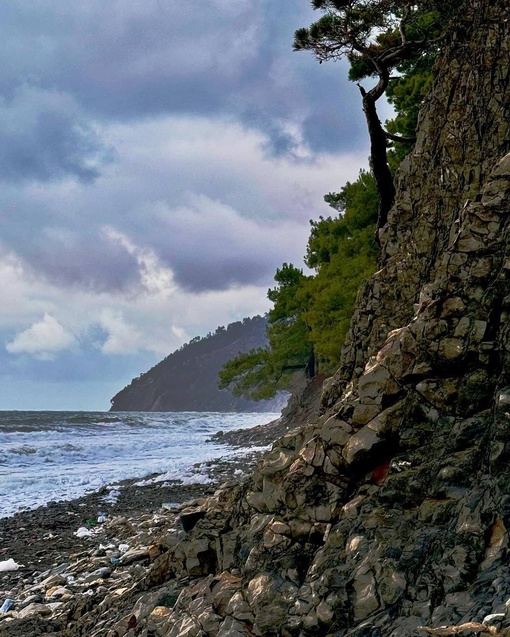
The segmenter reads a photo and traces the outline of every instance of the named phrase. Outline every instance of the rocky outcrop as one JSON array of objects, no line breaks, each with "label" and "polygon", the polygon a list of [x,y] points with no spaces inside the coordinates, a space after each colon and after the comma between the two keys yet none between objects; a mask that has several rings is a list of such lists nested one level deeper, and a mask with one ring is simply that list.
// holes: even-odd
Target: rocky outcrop
[{"label": "rocky outcrop", "polygon": [[[510,202],[509,110],[510,102],[510,16],[506,2],[470,1],[440,63],[436,87],[422,116],[417,147],[400,175],[398,201],[382,234],[384,265],[361,294],[340,373],[328,385],[323,403],[330,409],[316,422],[286,434],[263,459],[250,482],[225,496],[227,515],[213,506],[189,534],[190,540],[171,556],[177,577],[186,571],[187,559],[208,578],[195,582],[191,600],[183,595],[169,619],[167,634],[268,635],[418,635],[420,626],[510,623],[506,604],[510,597],[508,556],[510,423],[507,406],[510,400],[508,311],[510,302],[509,244]],[[228,600],[215,602],[214,587],[224,581]],[[214,628],[205,628],[203,617],[215,617]],[[201,550],[186,557],[193,544]]]},{"label": "rocky outcrop", "polygon": [[341,365],[325,397],[325,404],[330,406],[340,397],[347,383],[361,375],[369,357],[377,353],[389,332],[412,321],[423,287],[438,276],[445,276],[443,255],[450,239],[450,234],[466,201],[478,197],[481,189],[496,162],[510,151],[510,115],[508,65],[508,8],[504,2],[471,2],[457,18],[456,28],[449,33],[445,55],[441,56],[435,67],[437,81],[421,114],[414,151],[404,162],[398,174],[398,194],[387,224],[380,232],[382,255],[382,267],[365,285],[360,292],[356,310],[342,354]]},{"label": "rocky outcrop", "polygon": [[[387,226],[382,229],[383,267],[362,290],[339,373],[325,385],[322,417],[286,433],[262,459],[252,477],[180,512],[185,537],[168,543],[139,585],[138,601],[127,597],[122,616],[107,621],[99,608],[88,612],[65,635],[159,635],[169,637],[244,637],[251,635],[274,637],[406,637],[419,634],[506,635],[510,634],[510,407],[510,129],[510,11],[506,0],[468,0],[437,68],[437,81],[421,119],[417,146],[401,172],[396,203]],[[159,611],[147,592],[174,585],[177,598]]]}]

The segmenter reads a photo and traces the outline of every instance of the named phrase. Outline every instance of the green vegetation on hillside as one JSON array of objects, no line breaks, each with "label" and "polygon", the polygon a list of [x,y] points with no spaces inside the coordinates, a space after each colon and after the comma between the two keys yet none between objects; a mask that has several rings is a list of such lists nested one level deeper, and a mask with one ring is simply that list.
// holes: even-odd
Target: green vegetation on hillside
[{"label": "green vegetation on hillside", "polygon": [[305,276],[301,270],[285,263],[276,271],[275,278],[276,286],[268,291],[268,297],[275,306],[269,311],[267,334],[269,343],[267,347],[254,349],[227,362],[220,372],[220,388],[228,388],[236,395],[258,400],[273,397],[278,390],[287,388],[294,374],[299,371],[307,373],[310,378],[315,374],[314,353],[313,345],[309,338],[309,328],[305,319],[305,313],[309,304],[307,286],[310,277]]},{"label": "green vegetation on hillside", "polygon": [[305,262],[316,274],[307,276],[293,265],[285,263],[275,274],[276,286],[268,291],[268,297],[274,304],[268,315],[268,347],[255,349],[228,362],[220,373],[220,388],[230,388],[234,394],[257,399],[272,397],[280,389],[286,388],[297,370],[312,378],[317,371],[330,372],[338,362],[340,349],[346,334],[360,283],[377,269],[377,248],[372,239],[377,215],[378,198],[374,180],[370,173],[361,171],[356,182],[346,184],[339,193],[331,193],[324,198],[338,215],[312,221]]},{"label": "green vegetation on hillside", "polygon": [[266,333],[267,321],[265,317],[256,316],[221,327],[203,337],[196,337],[140,376],[119,392],[112,399],[111,411],[278,411],[285,399],[281,398],[271,403],[254,403],[239,397],[235,397],[228,391],[219,391],[217,384],[218,374],[223,365],[231,358],[255,348],[265,346],[267,342]]},{"label": "green vegetation on hillside", "polygon": [[[336,368],[351,318],[359,285],[377,269],[378,247],[374,238],[377,229],[385,224],[394,196],[393,175],[406,154],[412,149],[419,111],[433,80],[433,64],[439,52],[446,26],[461,4],[461,0],[424,0],[417,2],[390,0],[312,0],[312,7],[325,14],[307,29],[300,29],[295,33],[294,49],[313,51],[319,62],[346,57],[350,63],[349,79],[357,82],[374,76],[378,83],[368,91],[359,83],[371,143],[370,172],[361,170],[356,182],[346,184],[338,193],[329,193],[323,198],[335,211],[334,215],[313,221],[304,262],[315,274],[307,275],[291,264],[284,263],[275,274],[276,287],[267,291],[274,308],[268,313],[268,347],[255,349],[228,362],[220,373],[220,388],[230,388],[234,394],[257,399],[272,397],[280,389],[287,388],[298,370],[311,378],[317,371],[329,373]],[[374,104],[383,94],[393,106],[396,116],[382,127]]]},{"label": "green vegetation on hillside", "polygon": [[373,240],[373,236],[377,217],[378,197],[374,178],[369,172],[361,171],[357,181],[345,185],[339,193],[326,195],[325,200],[337,211],[337,215],[312,221],[305,262],[316,274],[308,279],[309,301],[305,319],[310,328],[309,338],[315,349],[319,369],[327,373],[333,371],[338,364],[341,347],[349,326],[358,290],[361,283],[376,270],[378,250]]}]

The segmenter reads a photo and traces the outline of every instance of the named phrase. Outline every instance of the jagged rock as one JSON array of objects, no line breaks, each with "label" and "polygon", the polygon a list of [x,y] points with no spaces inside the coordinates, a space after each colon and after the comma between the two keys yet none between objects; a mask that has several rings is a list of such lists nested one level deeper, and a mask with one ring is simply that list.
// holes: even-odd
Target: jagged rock
[{"label": "jagged rock", "polygon": [[221,624],[216,637],[247,637],[253,634],[250,624],[247,624],[239,621],[232,617],[227,617]]},{"label": "jagged rock", "polygon": [[47,590],[55,586],[59,586],[67,583],[66,578],[59,574],[54,574],[49,576],[41,582],[38,587]]},{"label": "jagged rock", "polygon": [[51,588],[46,591],[46,599],[53,598],[59,598],[72,595],[71,591],[68,588],[60,586],[56,586]]},{"label": "jagged rock", "polygon": [[[149,547],[139,547],[137,548],[128,550],[121,556],[120,561],[123,565],[126,565],[143,560],[147,560],[150,559],[149,551]],[[106,575],[107,578],[110,575]]]},{"label": "jagged rock", "polygon": [[87,584],[90,583],[108,578],[111,576],[111,569],[107,567],[102,567],[97,569],[84,577],[83,582]]},{"label": "jagged rock", "polygon": [[17,606],[19,610],[34,603],[42,603],[43,599],[41,595],[37,594],[32,594],[34,595],[30,595],[17,604]]}]

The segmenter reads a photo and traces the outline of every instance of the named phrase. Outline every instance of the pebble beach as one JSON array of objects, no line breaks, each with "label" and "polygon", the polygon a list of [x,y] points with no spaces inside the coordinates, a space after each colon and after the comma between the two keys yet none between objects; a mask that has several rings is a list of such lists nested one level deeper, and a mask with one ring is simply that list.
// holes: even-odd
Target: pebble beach
[{"label": "pebble beach", "polygon": [[[261,452],[251,449],[247,454],[209,462],[197,468],[211,476],[208,484],[182,484],[177,481],[158,482],[155,475],[152,479],[123,481],[114,500],[108,498],[109,492],[106,488],[71,501],[51,502],[34,510],[24,511],[0,520],[0,608],[0,633],[1,637],[38,635],[38,622],[44,618],[44,626],[49,627],[54,618],[60,629],[62,622],[69,622],[67,609],[81,600],[93,599],[95,604],[114,590],[132,586],[144,576],[151,560],[158,551],[157,538],[162,535],[179,537],[182,532],[177,519],[186,509],[200,506],[205,498],[213,495],[220,485],[239,482],[254,466]],[[27,628],[27,620],[33,627]]]}]

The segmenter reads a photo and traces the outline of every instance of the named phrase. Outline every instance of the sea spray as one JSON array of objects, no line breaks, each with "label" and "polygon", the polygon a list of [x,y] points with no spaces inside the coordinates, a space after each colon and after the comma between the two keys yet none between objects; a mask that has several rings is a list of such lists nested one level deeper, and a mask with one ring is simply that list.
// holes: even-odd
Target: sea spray
[{"label": "sea spray", "polygon": [[[220,429],[224,431],[255,426],[273,420],[278,414],[177,412],[167,413],[140,412],[118,413],[114,416],[101,412],[0,412],[0,518],[27,508],[33,508],[53,500],[71,499],[129,478],[146,478],[155,474],[164,474],[164,480],[181,480],[185,483],[206,482],[209,478],[198,464],[233,453],[226,445],[206,442],[211,435]],[[109,492],[114,498],[115,490],[110,488]]]}]

